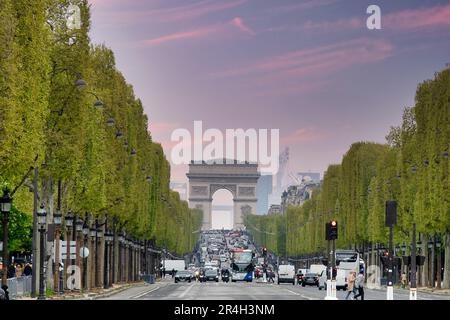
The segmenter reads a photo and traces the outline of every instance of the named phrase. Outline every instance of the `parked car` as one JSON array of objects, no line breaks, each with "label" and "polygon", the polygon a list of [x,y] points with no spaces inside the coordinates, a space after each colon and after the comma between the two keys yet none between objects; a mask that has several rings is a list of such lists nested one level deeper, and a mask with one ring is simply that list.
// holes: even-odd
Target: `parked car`
[{"label": "parked car", "polygon": [[193,277],[191,272],[186,270],[183,270],[176,272],[174,279],[175,283],[177,283],[181,281],[187,282],[191,282],[191,281]]},{"label": "parked car", "polygon": [[314,286],[319,286],[319,277],[317,273],[308,273],[303,277],[302,286],[303,287],[307,286],[305,285]]}]

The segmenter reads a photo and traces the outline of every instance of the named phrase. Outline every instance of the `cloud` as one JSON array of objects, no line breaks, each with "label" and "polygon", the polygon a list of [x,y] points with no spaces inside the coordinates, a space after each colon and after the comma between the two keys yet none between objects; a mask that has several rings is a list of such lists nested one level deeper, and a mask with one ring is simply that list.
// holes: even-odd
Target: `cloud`
[{"label": "cloud", "polygon": [[[214,13],[238,7],[246,3],[249,0],[232,0],[220,2],[211,0],[205,0],[201,1],[198,1],[194,3],[172,7],[155,8],[148,10],[144,10],[141,8],[138,10],[116,10],[112,12],[99,13],[107,16],[108,20],[113,20],[118,24],[142,22],[143,21],[149,21],[162,23],[166,23],[190,20],[194,19]],[[105,0],[98,0],[101,5]]]},{"label": "cloud", "polygon": [[[384,30],[401,32],[406,31],[413,31],[450,27],[450,5],[440,5],[434,7],[403,10],[396,12],[384,14],[382,10],[381,22],[382,28]],[[323,21],[319,22],[307,21],[301,25],[293,26],[283,26],[270,28],[269,31],[311,31],[328,32],[332,31],[363,30],[366,28],[366,19],[362,17],[354,17],[346,19],[342,19],[335,21]]]},{"label": "cloud", "polygon": [[441,27],[446,27],[450,26],[450,4],[448,5],[441,5],[429,8],[422,8],[405,10],[389,14],[383,17],[382,18],[382,28],[391,29],[404,30],[436,28]]},{"label": "cloud", "polygon": [[292,4],[288,5],[283,5],[275,8],[271,8],[271,12],[279,13],[283,13],[295,11],[303,11],[315,8],[329,5],[337,3],[340,0],[307,0],[299,3]]},{"label": "cloud", "polygon": [[149,123],[149,125],[148,126],[151,133],[156,135],[169,133],[171,132],[179,126],[177,123],[161,122],[152,122],[154,123]]},{"label": "cloud", "polygon": [[147,46],[155,46],[163,44],[169,42],[192,39],[207,38],[211,36],[216,37],[220,35],[230,34],[236,29],[246,34],[253,35],[256,33],[246,26],[242,18],[235,18],[230,21],[226,23],[216,24],[211,25],[187,31],[183,31],[161,36],[159,37],[142,41],[143,44]]},{"label": "cloud", "polygon": [[238,17],[234,17],[236,18],[232,19],[231,24],[233,25],[242,31],[250,35],[254,36],[256,33],[245,24],[242,18]]},{"label": "cloud", "polygon": [[316,142],[325,138],[329,135],[328,134],[317,129],[312,127],[308,127],[306,128],[302,128],[298,129],[286,136],[282,137],[281,136],[280,143],[284,145],[289,144],[296,144]]},{"label": "cloud", "polygon": [[312,76],[316,78],[356,65],[376,62],[384,59],[392,55],[393,47],[390,42],[383,40],[376,40],[365,38],[361,38],[313,48],[294,51],[285,54],[267,58],[250,64],[246,66],[242,66],[219,72],[213,74],[212,77],[234,77],[257,76],[260,80],[264,77],[277,81],[283,78],[302,77],[306,78]]}]

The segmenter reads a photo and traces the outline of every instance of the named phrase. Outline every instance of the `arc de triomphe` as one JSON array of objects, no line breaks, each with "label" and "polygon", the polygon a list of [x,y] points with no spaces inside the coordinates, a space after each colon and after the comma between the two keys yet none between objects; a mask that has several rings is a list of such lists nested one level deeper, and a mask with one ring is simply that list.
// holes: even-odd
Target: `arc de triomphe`
[{"label": "arc de triomphe", "polygon": [[246,213],[251,214],[256,214],[256,185],[260,175],[258,171],[258,165],[246,162],[240,163],[228,160],[221,163],[195,163],[191,162],[187,176],[189,180],[189,207],[203,210],[203,219],[202,230],[207,230],[211,229],[212,224],[212,199],[215,192],[222,189],[229,190],[233,196],[234,205],[233,228],[238,229],[244,227],[242,215]]}]

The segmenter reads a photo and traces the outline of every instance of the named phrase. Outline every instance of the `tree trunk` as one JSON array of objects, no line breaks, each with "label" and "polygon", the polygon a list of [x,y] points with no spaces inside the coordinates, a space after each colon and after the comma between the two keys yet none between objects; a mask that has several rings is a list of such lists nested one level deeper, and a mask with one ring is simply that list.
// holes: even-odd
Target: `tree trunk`
[{"label": "tree trunk", "polygon": [[450,289],[450,232],[447,232],[447,233],[444,238],[443,245],[445,251],[444,256],[445,254],[444,267],[443,287],[443,289]]}]

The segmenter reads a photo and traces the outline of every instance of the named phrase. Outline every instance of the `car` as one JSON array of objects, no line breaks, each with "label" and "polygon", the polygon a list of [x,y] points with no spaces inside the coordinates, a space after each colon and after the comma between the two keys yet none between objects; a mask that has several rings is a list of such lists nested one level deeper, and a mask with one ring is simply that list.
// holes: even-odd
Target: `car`
[{"label": "car", "polygon": [[210,269],[205,271],[205,280],[203,281],[214,281],[218,282],[219,280],[219,276],[217,270],[213,269]]},{"label": "car", "polygon": [[191,282],[191,281],[193,277],[191,272],[186,270],[183,270],[176,272],[174,279],[175,283],[177,283],[181,281],[187,282]]},{"label": "car", "polygon": [[303,287],[307,286],[305,285],[314,286],[319,286],[319,275],[316,273],[308,273],[303,277],[302,286]]}]

